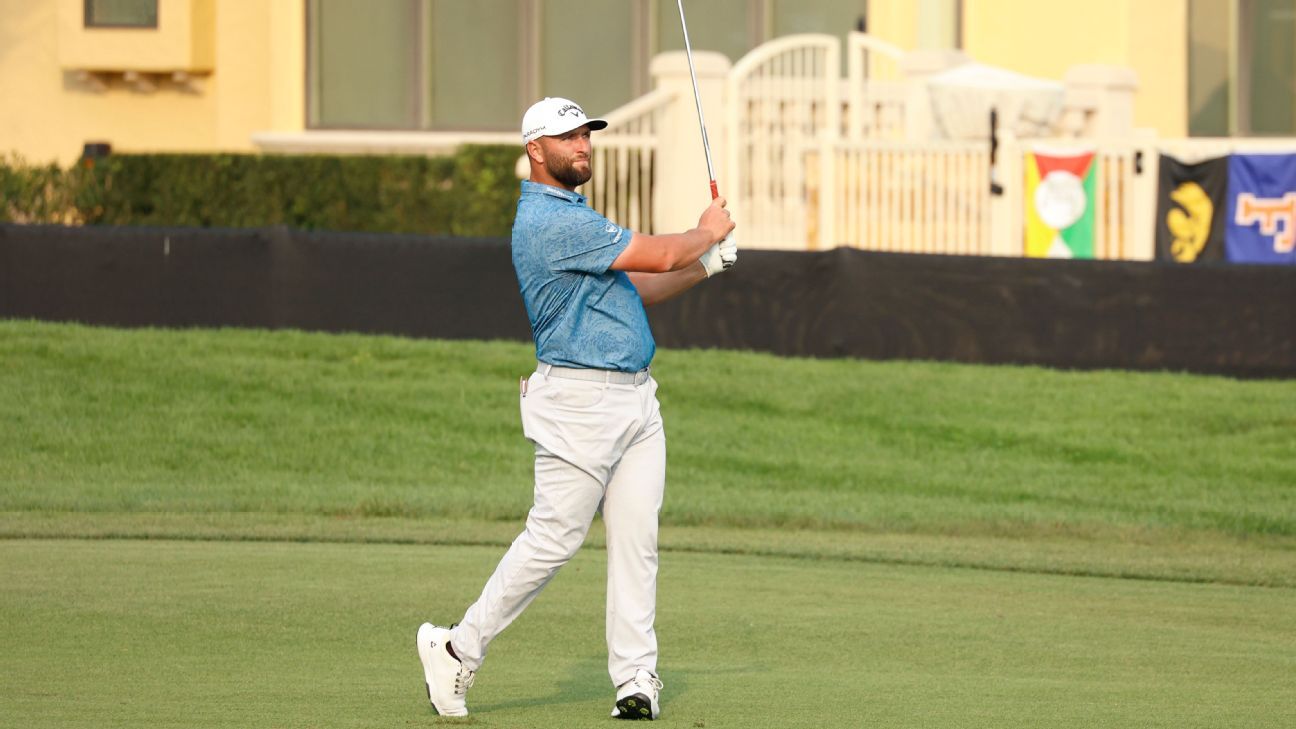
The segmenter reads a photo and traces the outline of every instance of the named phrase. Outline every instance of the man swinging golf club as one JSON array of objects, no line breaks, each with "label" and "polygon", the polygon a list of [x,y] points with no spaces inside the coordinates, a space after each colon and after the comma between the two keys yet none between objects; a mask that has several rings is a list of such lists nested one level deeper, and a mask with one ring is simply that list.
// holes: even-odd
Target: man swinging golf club
[{"label": "man swinging golf club", "polygon": [[614,718],[657,719],[662,685],[657,673],[657,642],[654,628],[658,561],[658,519],[665,487],[665,434],[649,366],[656,349],[644,306],[666,301],[736,262],[736,245],[727,237],[734,228],[723,198],[715,198],[692,230],[672,235],[648,235],[626,229],[595,212],[575,189],[591,179],[591,132],[608,126],[602,119],[589,119],[578,104],[563,98],[545,98],[526,111],[521,129],[530,167],[529,179],[523,181],[512,234],[512,257],[536,345],[537,369],[519,385],[523,434],[535,444],[534,499],[526,524],[459,623],[448,628],[425,623],[418,628],[416,641],[430,701],[439,715],[467,715],[465,696],[483,662],[489,643],[516,618],[581,546],[597,511],[605,521],[607,562],[606,635],[609,674],[616,689]]}]

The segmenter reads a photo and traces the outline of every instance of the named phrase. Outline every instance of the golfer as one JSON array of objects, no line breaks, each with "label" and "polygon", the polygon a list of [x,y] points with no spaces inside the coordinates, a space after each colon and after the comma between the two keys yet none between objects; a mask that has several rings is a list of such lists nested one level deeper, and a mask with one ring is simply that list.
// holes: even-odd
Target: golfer
[{"label": "golfer", "polygon": [[529,180],[523,181],[512,233],[512,258],[532,330],[538,362],[535,372],[520,382],[520,406],[524,435],[535,445],[534,500],[524,527],[459,623],[449,628],[423,623],[416,638],[430,701],[439,715],[466,716],[465,696],[483,662],[490,642],[515,620],[581,545],[596,513],[601,510],[606,528],[607,573],[606,630],[610,677],[617,691],[612,716],[627,719],[656,719],[660,712],[655,625],[658,519],[665,487],[665,435],[649,367],[656,348],[644,307],[671,298],[734,264],[737,249],[726,238],[735,227],[720,197],[703,212],[696,228],[674,235],[648,235],[627,230],[592,210],[575,188],[591,180],[591,132],[608,126],[603,119],[589,119],[578,104],[563,98],[547,98],[534,104],[523,116],[522,135],[530,166]]}]

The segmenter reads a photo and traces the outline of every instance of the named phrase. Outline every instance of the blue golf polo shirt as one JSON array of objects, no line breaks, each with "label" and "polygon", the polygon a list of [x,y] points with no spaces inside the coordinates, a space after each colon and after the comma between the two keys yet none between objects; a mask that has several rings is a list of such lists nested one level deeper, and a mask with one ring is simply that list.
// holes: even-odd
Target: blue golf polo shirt
[{"label": "blue golf polo shirt", "polygon": [[526,180],[521,182],[521,194],[512,231],[512,258],[532,330],[538,361],[558,366],[635,372],[648,366],[655,352],[655,344],[642,300],[626,273],[608,268],[630,243],[633,232],[614,223],[587,206],[585,197],[571,191]]}]

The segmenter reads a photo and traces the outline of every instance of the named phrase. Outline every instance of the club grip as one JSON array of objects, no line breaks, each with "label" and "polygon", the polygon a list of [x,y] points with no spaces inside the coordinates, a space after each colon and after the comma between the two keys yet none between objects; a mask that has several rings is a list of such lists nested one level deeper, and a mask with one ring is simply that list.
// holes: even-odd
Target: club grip
[{"label": "club grip", "polygon": [[710,180],[711,199],[714,200],[719,197],[719,194],[717,182],[714,180]]}]

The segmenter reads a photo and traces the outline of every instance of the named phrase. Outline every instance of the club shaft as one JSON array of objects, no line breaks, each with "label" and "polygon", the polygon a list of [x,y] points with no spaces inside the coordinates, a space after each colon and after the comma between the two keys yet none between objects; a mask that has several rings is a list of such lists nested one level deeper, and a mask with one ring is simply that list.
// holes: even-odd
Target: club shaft
[{"label": "club shaft", "polygon": [[713,199],[719,196],[706,127],[703,109],[687,27],[683,5],[683,0],[677,0],[680,16],[686,53],[698,116],[700,129],[712,196]]}]

